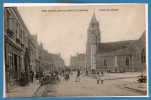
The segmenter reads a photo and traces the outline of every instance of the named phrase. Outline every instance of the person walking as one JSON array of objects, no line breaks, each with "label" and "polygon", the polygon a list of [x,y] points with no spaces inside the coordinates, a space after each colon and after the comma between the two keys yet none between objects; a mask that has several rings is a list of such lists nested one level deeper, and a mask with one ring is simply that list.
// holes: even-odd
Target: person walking
[{"label": "person walking", "polygon": [[32,71],[30,71],[30,78],[31,82],[33,82],[34,74],[34,72]]},{"label": "person walking", "polygon": [[101,72],[101,75],[104,76],[104,72]]},{"label": "person walking", "polygon": [[88,70],[86,70],[86,76],[88,76]]},{"label": "person walking", "polygon": [[78,69],[77,71],[76,82],[80,82],[80,70]]}]

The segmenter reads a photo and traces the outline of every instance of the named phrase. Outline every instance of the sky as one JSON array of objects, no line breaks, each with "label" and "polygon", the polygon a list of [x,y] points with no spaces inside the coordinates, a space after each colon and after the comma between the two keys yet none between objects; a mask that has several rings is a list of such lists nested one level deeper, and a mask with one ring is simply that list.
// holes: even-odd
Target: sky
[{"label": "sky", "polygon": [[97,19],[100,25],[101,37],[101,42],[109,42],[116,41],[133,40],[138,39],[146,28],[145,17],[145,5],[141,4],[120,4],[116,5],[79,5],[73,6],[69,5],[63,6],[60,5],[54,6],[49,5],[45,6],[19,6],[18,9],[27,27],[31,33],[32,34],[37,34],[38,36],[38,41],[43,43],[44,48],[49,51],[48,52],[57,54],[60,53],[66,64],[69,65],[70,61],[70,56],[74,56],[78,53],[85,53],[86,51],[87,31],[93,13],[95,13]]}]

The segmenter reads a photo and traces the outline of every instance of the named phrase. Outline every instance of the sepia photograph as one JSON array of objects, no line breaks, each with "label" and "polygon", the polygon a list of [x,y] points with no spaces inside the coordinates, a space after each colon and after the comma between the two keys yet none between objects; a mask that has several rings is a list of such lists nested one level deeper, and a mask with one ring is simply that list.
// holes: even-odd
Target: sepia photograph
[{"label": "sepia photograph", "polygon": [[147,11],[148,7],[146,3],[113,4],[109,3],[89,4],[51,4],[47,3],[41,4],[31,3],[5,3],[4,6],[4,96],[8,98],[17,97],[147,97],[148,95],[148,40],[147,19],[148,13]]}]

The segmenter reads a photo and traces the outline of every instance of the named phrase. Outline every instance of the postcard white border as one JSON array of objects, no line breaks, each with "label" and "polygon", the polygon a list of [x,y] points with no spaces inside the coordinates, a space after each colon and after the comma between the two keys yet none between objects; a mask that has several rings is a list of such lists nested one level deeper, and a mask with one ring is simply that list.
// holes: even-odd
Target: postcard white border
[{"label": "postcard white border", "polygon": [[[5,7],[28,7],[33,6],[31,7],[47,6],[82,6],[97,5],[118,5],[125,4],[123,5],[130,4],[144,4],[145,6],[146,23],[146,56],[147,72],[146,70],[147,74],[147,95],[145,96],[77,96],[74,98],[85,97],[92,97],[90,98],[99,97],[123,97],[123,98],[128,97],[149,97],[149,73],[148,66],[149,68],[148,63],[149,65],[148,60],[148,53],[149,55],[148,50],[148,3],[82,3],[84,4],[80,3],[4,3],[3,5],[3,9]],[[6,90],[5,86],[6,88],[5,79],[5,57],[4,59],[5,50],[3,49],[3,65],[4,63],[3,67],[4,65],[3,72],[3,79],[4,77],[3,86],[3,97],[6,97]],[[4,37],[3,39],[3,47],[4,49]],[[3,27],[4,25],[4,19],[3,21]],[[4,31],[3,32],[4,34]]]}]

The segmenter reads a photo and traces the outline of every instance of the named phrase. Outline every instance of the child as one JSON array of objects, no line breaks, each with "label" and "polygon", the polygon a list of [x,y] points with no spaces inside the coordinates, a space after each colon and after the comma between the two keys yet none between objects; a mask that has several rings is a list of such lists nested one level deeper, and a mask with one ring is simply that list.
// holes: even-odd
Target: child
[{"label": "child", "polygon": [[104,80],[103,78],[104,74],[105,73],[101,72],[101,76],[100,79],[101,77],[100,81],[101,79],[101,84],[103,84]]},{"label": "child", "polygon": [[97,84],[99,84],[100,78],[100,73],[98,71],[96,77],[97,81]]}]

